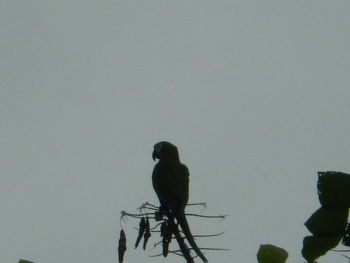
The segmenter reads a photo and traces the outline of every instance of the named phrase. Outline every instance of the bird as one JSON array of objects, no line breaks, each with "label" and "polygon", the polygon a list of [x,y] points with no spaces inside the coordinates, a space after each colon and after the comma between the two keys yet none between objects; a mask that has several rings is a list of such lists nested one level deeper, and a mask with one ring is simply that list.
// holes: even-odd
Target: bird
[{"label": "bird", "polygon": [[154,167],[152,175],[152,181],[153,187],[158,197],[160,204],[160,212],[164,211],[172,217],[176,219],[189,243],[198,256],[201,258],[204,263],[207,263],[208,261],[195,242],[185,215],[185,208],[188,202],[189,196],[189,177],[190,175],[189,170],[186,165],[180,162],[179,153],[177,147],[171,143],[166,141],[162,141],[155,144],[152,155],[153,161],[159,160]]}]

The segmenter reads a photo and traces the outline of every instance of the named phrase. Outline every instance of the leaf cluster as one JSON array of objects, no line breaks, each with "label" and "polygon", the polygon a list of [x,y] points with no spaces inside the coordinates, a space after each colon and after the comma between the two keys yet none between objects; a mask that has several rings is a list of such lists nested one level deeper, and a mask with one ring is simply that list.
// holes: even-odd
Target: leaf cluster
[{"label": "leaf cluster", "polygon": [[350,175],[345,173],[339,172],[329,171],[327,172],[319,172],[317,186],[319,199],[321,206],[318,210],[314,212],[311,216],[305,223],[305,227],[313,234],[304,238],[303,242],[302,255],[309,263],[313,263],[316,259],[325,254],[330,250],[337,246],[343,238],[343,245],[349,246],[350,242],[349,238],[350,234],[349,226],[347,228],[348,214],[350,206]]}]

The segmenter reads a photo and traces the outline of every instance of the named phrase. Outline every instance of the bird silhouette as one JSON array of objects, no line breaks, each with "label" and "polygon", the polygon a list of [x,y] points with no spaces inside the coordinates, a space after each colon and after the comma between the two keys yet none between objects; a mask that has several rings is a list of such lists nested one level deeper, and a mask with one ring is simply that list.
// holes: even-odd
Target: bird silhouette
[{"label": "bird silhouette", "polygon": [[176,218],[176,219],[189,243],[198,256],[206,263],[209,262],[198,247],[190,230],[185,214],[185,210],[189,197],[189,171],[187,167],[180,162],[178,150],[176,146],[166,141],[163,141],[155,144],[152,156],[154,160],[159,159],[154,168],[152,175],[152,179],[153,187],[157,195],[160,202],[160,212],[165,212],[172,218]]}]

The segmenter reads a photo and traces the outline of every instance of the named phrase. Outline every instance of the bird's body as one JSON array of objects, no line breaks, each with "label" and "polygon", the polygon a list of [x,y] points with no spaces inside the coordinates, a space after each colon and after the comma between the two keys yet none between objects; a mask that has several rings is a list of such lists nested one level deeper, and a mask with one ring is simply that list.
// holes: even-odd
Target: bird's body
[{"label": "bird's body", "polygon": [[152,181],[154,189],[159,199],[161,206],[161,210],[166,211],[172,217],[176,219],[190,244],[198,256],[205,262],[207,262],[207,260],[196,244],[191,233],[185,214],[185,208],[187,204],[189,196],[189,171],[187,167],[180,162],[177,147],[168,142],[161,142],[154,145],[153,159],[159,159],[159,162],[155,165],[152,176]]},{"label": "bird's body", "polygon": [[182,212],[187,204],[188,200],[189,173],[187,167],[180,163],[173,165],[171,165],[161,161],[160,161],[155,165],[152,177],[153,186],[157,194],[163,208],[166,208],[175,213]]}]

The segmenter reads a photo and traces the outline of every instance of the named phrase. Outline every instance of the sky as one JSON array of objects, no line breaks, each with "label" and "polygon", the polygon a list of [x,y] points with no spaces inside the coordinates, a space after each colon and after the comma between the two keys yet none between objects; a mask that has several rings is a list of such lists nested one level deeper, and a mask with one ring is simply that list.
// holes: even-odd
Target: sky
[{"label": "sky", "polygon": [[[227,252],[205,252],[209,262],[257,262],[256,255],[260,244],[272,244],[285,248],[289,254],[288,263],[304,262],[300,253],[303,237],[309,234],[303,223],[320,206],[317,195],[317,171],[332,170],[350,172],[350,88],[350,1],[300,0],[293,1],[193,0],[160,1],[152,0],[59,0],[0,0],[0,179],[0,262],[17,262],[20,257],[40,263],[70,263],[117,262],[116,249],[119,236],[121,211],[137,212],[137,208],[146,200],[156,205],[158,201],[152,189],[151,176],[154,163],[151,157],[154,143],[165,139],[177,145],[181,159],[190,169],[190,202],[207,202],[206,214],[229,214],[224,221],[190,218],[193,233],[202,234],[226,231],[224,236],[198,240],[199,246],[229,248]],[[133,250],[138,220],[128,219],[121,223],[126,232],[128,245],[124,262],[181,262],[179,257],[149,258],[160,250]],[[347,260],[338,254],[330,252],[318,262],[342,263]],[[150,240],[151,246],[160,239],[155,233]],[[196,213],[201,209],[190,208]]]}]

